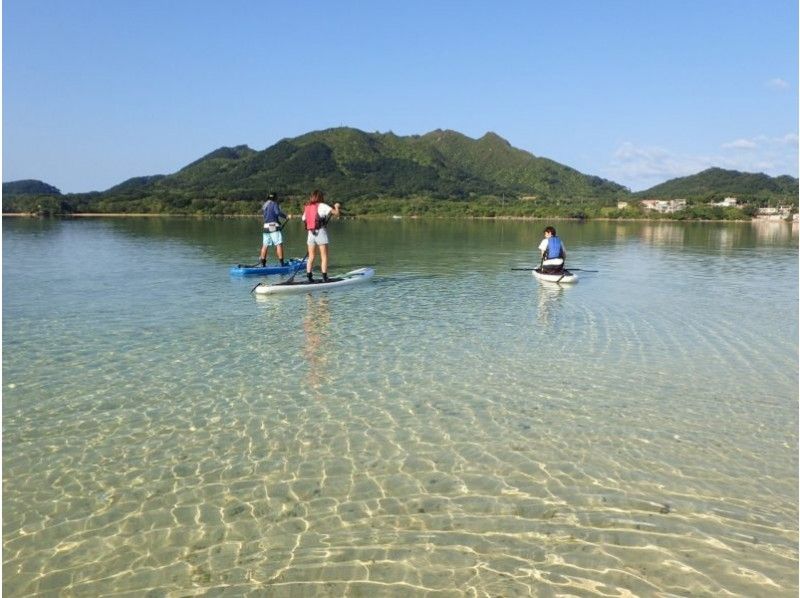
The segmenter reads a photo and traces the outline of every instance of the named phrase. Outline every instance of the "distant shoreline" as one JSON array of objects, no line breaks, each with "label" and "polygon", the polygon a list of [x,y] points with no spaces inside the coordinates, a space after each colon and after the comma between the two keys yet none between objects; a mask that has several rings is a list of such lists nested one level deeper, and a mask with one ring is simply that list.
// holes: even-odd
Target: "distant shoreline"
[{"label": "distant shoreline", "polygon": [[[57,218],[88,217],[148,217],[171,216],[176,216],[172,214],[134,213],[74,213],[70,214],[59,214],[51,216]],[[39,216],[35,213],[7,213],[3,212],[2,217],[23,217],[38,218]]]},{"label": "distant shoreline", "polygon": [[[412,215],[396,218],[392,215],[378,214],[373,215],[367,214],[356,216],[343,216],[344,219],[376,219],[415,220],[438,219],[489,220],[504,221],[508,220],[568,222],[643,222],[682,223],[717,222],[756,223],[765,222],[797,225],[797,221],[787,220],[771,220],[755,218],[745,220],[719,219],[692,219],[680,220],[664,218],[614,218],[600,217],[586,218],[554,217],[545,218],[541,217],[508,215],[492,216],[446,216]],[[159,218],[216,219],[255,219],[260,218],[261,214],[182,214],[160,213],[80,213],[64,214],[42,217],[34,213],[16,213],[2,213],[2,217],[23,218],[56,218],[60,219],[79,218]],[[299,219],[300,215],[293,215],[293,219]]]}]

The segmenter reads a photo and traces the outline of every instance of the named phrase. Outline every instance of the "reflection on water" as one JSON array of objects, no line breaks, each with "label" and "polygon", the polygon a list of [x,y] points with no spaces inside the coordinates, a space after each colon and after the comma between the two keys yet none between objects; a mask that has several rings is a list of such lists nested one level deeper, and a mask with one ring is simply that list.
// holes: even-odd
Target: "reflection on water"
[{"label": "reflection on water", "polygon": [[780,222],[757,220],[753,220],[752,226],[758,240],[762,243],[779,243],[789,241],[793,236],[797,237],[797,229],[788,223],[784,222]]},{"label": "reflection on water", "polygon": [[561,301],[568,285],[564,285],[557,283],[550,283],[543,281],[539,281],[538,298],[537,304],[538,306],[538,319],[541,324],[547,325],[552,324],[557,320]]},{"label": "reflection on water", "polygon": [[328,296],[309,293],[306,297],[306,307],[303,319],[303,330],[305,334],[305,342],[303,348],[303,352],[308,368],[308,373],[304,381],[314,392],[315,398],[320,399],[324,398],[320,390],[327,381],[328,377],[328,367],[330,346],[328,342],[331,315]]},{"label": "reflection on water", "polygon": [[733,247],[736,241],[735,236],[735,230],[722,228],[714,231],[711,237],[711,243],[716,246],[723,249],[729,249]]},{"label": "reflection on water", "polygon": [[649,244],[658,245],[683,245],[685,233],[685,228],[682,224],[664,223],[644,225],[641,230],[641,239]]},{"label": "reflection on water", "polygon": [[[796,224],[784,222],[755,220],[751,222],[720,223],[712,222],[687,223],[681,222],[634,222],[613,223],[606,237],[611,242],[618,246],[634,241],[640,241],[655,248],[668,247],[680,247],[705,251],[709,250],[713,251],[743,249],[756,249],[760,247],[788,246],[796,243],[798,238],[798,228]],[[585,248],[594,245],[603,245],[603,242],[584,234],[579,237],[577,246]],[[560,225],[564,235],[569,235],[571,231],[564,225]],[[576,245],[576,241],[571,239],[569,245]],[[603,228],[596,228],[593,232],[598,233]]]}]

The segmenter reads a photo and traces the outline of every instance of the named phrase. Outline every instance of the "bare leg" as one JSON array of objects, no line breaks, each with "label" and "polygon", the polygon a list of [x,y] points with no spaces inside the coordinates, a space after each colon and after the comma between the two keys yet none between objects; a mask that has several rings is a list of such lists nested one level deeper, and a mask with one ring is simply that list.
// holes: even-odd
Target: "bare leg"
[{"label": "bare leg", "polygon": [[267,256],[268,248],[266,245],[262,245],[262,247],[260,253],[260,263],[263,265],[261,266],[265,265]]},{"label": "bare leg", "polygon": [[283,264],[284,256],[283,248],[282,244],[280,244],[276,246],[276,250],[277,256],[282,265]]},{"label": "bare leg", "polygon": [[312,244],[307,245],[308,253],[308,258],[306,268],[307,275],[311,275],[313,268],[313,264],[315,257],[315,252],[316,246]]},{"label": "bare leg", "polygon": [[321,269],[324,279],[327,278],[328,266],[328,245],[320,245]]}]

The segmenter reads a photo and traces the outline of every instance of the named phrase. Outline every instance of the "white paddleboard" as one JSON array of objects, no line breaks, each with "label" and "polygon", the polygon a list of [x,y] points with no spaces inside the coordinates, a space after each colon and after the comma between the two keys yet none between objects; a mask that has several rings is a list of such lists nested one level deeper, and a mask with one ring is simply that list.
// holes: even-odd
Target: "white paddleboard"
[{"label": "white paddleboard", "polygon": [[304,272],[299,272],[293,280],[272,284],[259,284],[252,291],[258,295],[281,294],[313,292],[340,288],[362,283],[373,277],[375,269],[368,267],[351,271],[339,277],[330,278],[328,282],[324,282],[321,278],[317,278],[312,282],[307,281]]},{"label": "white paddleboard", "polygon": [[542,281],[569,284],[578,282],[578,275],[566,269],[559,273],[555,274],[543,273],[537,268],[532,271],[533,276]]}]

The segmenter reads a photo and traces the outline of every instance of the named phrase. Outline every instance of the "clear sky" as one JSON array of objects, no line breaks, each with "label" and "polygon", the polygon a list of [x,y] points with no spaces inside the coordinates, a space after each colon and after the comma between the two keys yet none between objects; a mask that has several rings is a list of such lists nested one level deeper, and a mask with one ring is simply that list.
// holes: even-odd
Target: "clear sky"
[{"label": "clear sky", "polygon": [[245,144],[260,151],[287,137],[336,126],[409,135],[450,128],[476,139],[491,130],[519,148],[638,190],[713,166],[774,175],[798,175],[798,0],[481,0],[323,1],[209,0],[3,0],[3,181],[36,178],[67,192],[101,191],[134,176],[172,173],[218,147]]}]

